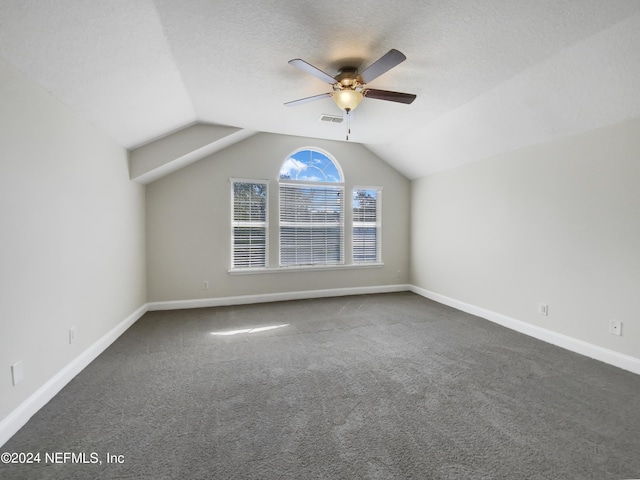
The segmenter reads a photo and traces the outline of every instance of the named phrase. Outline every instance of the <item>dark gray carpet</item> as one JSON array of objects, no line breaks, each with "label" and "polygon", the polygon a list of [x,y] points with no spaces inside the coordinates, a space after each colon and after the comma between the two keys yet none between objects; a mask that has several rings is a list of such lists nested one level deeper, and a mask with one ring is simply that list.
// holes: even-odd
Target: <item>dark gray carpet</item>
[{"label": "dark gray carpet", "polygon": [[[148,313],[66,387],[0,450],[17,452],[59,452],[85,453],[87,462],[97,457],[103,464],[74,464],[0,465],[1,479],[458,479],[578,479],[617,480],[640,477],[640,376],[566,351],[408,293],[296,301],[271,304]],[[212,332],[284,324],[285,328],[217,337]],[[106,464],[106,454],[123,455],[123,464]]]}]

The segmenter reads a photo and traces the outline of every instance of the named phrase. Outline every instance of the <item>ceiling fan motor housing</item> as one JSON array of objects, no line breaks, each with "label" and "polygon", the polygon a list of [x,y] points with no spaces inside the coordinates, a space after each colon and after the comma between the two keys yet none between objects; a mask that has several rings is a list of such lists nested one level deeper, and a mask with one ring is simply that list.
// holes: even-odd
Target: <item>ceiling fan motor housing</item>
[{"label": "ceiling fan motor housing", "polygon": [[341,90],[347,88],[351,89],[355,89],[362,85],[356,67],[346,66],[339,69],[339,72],[335,79],[337,83],[334,86],[334,90]]}]

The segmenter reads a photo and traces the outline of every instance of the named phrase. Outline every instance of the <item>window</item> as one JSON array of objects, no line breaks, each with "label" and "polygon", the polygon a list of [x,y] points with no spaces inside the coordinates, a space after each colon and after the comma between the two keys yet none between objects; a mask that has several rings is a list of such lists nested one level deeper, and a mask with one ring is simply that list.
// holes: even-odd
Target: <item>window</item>
[{"label": "window", "polygon": [[267,228],[268,224],[267,217],[268,185],[266,181],[241,180],[231,179],[232,189],[232,268],[251,268],[267,266],[267,241],[268,235]]},{"label": "window", "polygon": [[303,149],[293,153],[283,164],[280,171],[279,195],[280,219],[280,266],[323,265],[335,265],[344,263],[344,186],[342,182],[342,174],[337,163],[325,153],[314,149]]},{"label": "window", "polygon": [[377,263],[381,262],[380,255],[381,250],[380,245],[381,236],[380,234],[381,218],[381,187],[373,187],[369,188],[354,188],[353,193],[353,249],[352,253],[353,259],[353,263]]}]

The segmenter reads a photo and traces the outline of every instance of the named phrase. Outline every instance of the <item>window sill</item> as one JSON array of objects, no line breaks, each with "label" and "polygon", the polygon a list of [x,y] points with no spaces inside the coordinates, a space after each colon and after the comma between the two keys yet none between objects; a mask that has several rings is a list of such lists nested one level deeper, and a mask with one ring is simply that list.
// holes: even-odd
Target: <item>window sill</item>
[{"label": "window sill", "polygon": [[294,272],[322,271],[341,270],[352,270],[363,269],[380,268],[384,267],[384,263],[365,263],[361,264],[335,265],[322,265],[314,266],[310,265],[300,266],[278,267],[245,268],[228,269],[228,273],[232,275],[259,274]]}]

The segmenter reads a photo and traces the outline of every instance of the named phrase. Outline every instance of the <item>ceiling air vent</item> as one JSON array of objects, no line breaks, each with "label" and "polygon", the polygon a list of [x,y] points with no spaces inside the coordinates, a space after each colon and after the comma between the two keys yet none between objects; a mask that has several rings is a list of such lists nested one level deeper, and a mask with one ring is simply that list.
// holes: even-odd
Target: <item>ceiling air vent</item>
[{"label": "ceiling air vent", "polygon": [[343,121],[343,117],[334,115],[323,114],[319,119],[319,120],[323,122],[338,123],[342,123]]}]

